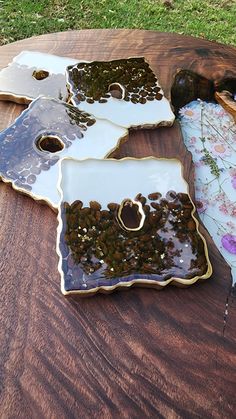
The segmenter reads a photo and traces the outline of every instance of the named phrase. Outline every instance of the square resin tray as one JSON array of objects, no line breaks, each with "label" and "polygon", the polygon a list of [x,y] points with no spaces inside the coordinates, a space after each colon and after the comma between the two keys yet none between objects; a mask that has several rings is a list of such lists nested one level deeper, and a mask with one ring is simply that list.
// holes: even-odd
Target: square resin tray
[{"label": "square resin tray", "polygon": [[119,142],[128,136],[127,130],[104,120],[100,120],[65,103],[56,99],[40,97],[32,102],[28,108],[16,119],[12,125],[0,133],[0,179],[11,184],[15,189],[28,194],[35,199],[45,201],[53,208],[57,208],[59,204],[59,193],[57,189],[57,184],[59,172],[59,160],[67,156],[79,159],[92,157],[97,158],[105,157],[118,146]]},{"label": "square resin tray", "polygon": [[41,95],[49,96],[58,99],[66,100],[68,96],[65,74],[67,66],[78,63],[78,60],[34,51],[23,51],[18,55],[17,55],[9,65],[0,71],[0,100],[10,100],[17,103],[29,103],[34,99]]},{"label": "square resin tray", "polygon": [[139,159],[126,158],[119,160],[110,159],[104,160],[89,159],[82,161],[67,159],[62,160],[59,186],[61,201],[58,217],[59,221],[57,247],[59,258],[59,269],[61,276],[61,288],[64,295],[71,294],[89,295],[98,292],[110,292],[117,288],[126,288],[132,285],[151,286],[161,289],[170,283],[186,286],[194,283],[198,280],[208,278],[212,272],[205,241],[198,229],[198,222],[194,216],[195,209],[188,193],[188,186],[182,175],[182,164],[177,160],[172,160],[151,158]]},{"label": "square resin tray", "polygon": [[160,125],[164,125],[168,126],[173,124],[175,118],[168,101],[165,97],[162,89],[155,75],[149,65],[143,57],[123,59],[104,62],[95,61],[93,62],[82,62],[72,65],[67,68],[67,81],[72,103],[80,109],[91,113],[97,117],[108,119],[112,122],[127,128],[138,127],[152,128]]}]

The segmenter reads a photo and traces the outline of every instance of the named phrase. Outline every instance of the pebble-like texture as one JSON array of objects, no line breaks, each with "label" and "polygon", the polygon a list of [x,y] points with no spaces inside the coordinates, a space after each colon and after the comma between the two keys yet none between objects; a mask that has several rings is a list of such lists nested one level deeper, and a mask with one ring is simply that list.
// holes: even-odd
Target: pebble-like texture
[{"label": "pebble-like texture", "polygon": [[144,104],[148,101],[161,100],[163,96],[160,86],[157,83],[157,78],[144,58],[135,58],[123,59],[105,62],[100,62],[96,61],[89,63],[81,63],[67,67],[69,85],[71,85],[73,93],[79,102],[86,101],[90,104],[96,102],[105,103],[113,96],[111,85],[119,83],[124,89],[124,100],[128,102],[130,101],[134,104],[140,103]]},{"label": "pebble-like texture", "polygon": [[173,277],[188,279],[204,275],[207,271],[208,266],[204,248],[204,243],[197,230],[195,221],[192,216],[193,206],[187,194],[170,191],[163,198],[159,192],[150,193],[146,199],[141,193],[136,196],[135,201],[140,202],[146,217],[142,228],[137,231],[130,231],[123,229],[117,218],[119,203],[109,203],[106,209],[101,206],[99,202],[91,201],[89,207],[84,207],[82,201],[75,201],[70,205],[66,202],[62,203],[61,210],[63,227],[60,238],[60,249],[62,256],[62,268],[64,276],[66,290],[90,290],[99,286],[107,285],[112,286],[122,281],[127,282],[134,279],[149,279],[163,281]]},{"label": "pebble-like texture", "polygon": [[37,177],[42,171],[47,171],[59,161],[59,155],[52,153],[38,150],[37,145],[37,140],[42,136],[58,136],[63,144],[65,148],[69,148],[74,140],[83,139],[83,133],[97,121],[85,112],[82,112],[69,105],[55,99],[39,98],[34,101],[27,110],[22,113],[10,127],[0,133],[0,175],[4,180],[12,182],[17,187],[27,191],[31,191]]}]

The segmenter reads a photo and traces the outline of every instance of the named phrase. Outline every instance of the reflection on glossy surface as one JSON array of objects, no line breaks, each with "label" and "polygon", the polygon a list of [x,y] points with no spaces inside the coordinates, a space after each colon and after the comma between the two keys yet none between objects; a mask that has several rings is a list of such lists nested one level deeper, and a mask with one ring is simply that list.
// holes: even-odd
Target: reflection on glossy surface
[{"label": "reflection on glossy surface", "polygon": [[91,125],[95,123],[95,119],[84,113],[79,112],[71,106],[55,100],[45,99],[40,98],[33,103],[30,108],[23,113],[15,122],[12,126],[0,133],[0,173],[4,178],[14,181],[15,185],[30,191],[33,183],[35,183],[37,175],[42,171],[46,171],[59,160],[59,156],[49,152],[40,152],[40,149],[36,147],[38,137],[54,135],[58,134],[65,147],[69,148],[72,143],[75,139],[82,139],[84,135],[83,132],[87,129],[87,125]]},{"label": "reflection on glossy surface", "polygon": [[161,100],[164,94],[160,93],[161,88],[156,84],[157,80],[154,74],[148,64],[143,58],[132,58],[103,62],[80,63],[74,66],[68,67],[69,78],[74,88],[78,89],[77,97],[80,102],[85,100],[89,103],[93,103],[95,101],[102,103],[106,103],[111,95],[111,87],[117,86],[117,91],[119,85],[124,88],[125,93],[124,100],[129,101],[135,104],[138,103],[144,104],[148,101],[157,100]]},{"label": "reflection on glossy surface", "polygon": [[192,215],[193,206],[187,194],[170,191],[163,198],[159,192],[151,193],[146,197],[140,193],[136,196],[135,201],[141,203],[145,216],[143,227],[138,231],[129,231],[122,229],[117,217],[120,205],[119,203],[109,203],[106,208],[96,201],[91,201],[89,207],[84,207],[82,201],[78,200],[70,204],[63,202],[61,206],[62,228],[60,239],[60,249],[62,256],[62,269],[64,274],[66,290],[87,290],[106,285],[112,286],[120,282],[126,282],[136,279],[141,279],[163,281],[173,277],[189,279],[206,274],[208,267],[203,241],[196,229],[196,225]]},{"label": "reflection on glossy surface", "polygon": [[68,58],[44,53],[27,51],[23,51],[17,56],[13,60],[8,66],[0,71],[0,98],[3,100],[11,100],[18,103],[29,103],[40,95],[45,95],[59,99],[67,100],[68,94],[66,87],[65,71],[67,66],[76,62],[76,60]]},{"label": "reflection on glossy surface", "polygon": [[10,127],[0,133],[0,176],[5,181],[10,182],[17,188],[28,193],[36,199],[45,199],[52,207],[57,207],[59,200],[59,195],[56,186],[58,180],[59,170],[57,164],[61,158],[68,156],[77,158],[98,157],[102,158],[117,145],[118,140],[126,134],[125,130],[106,121],[99,121],[90,115],[56,99],[44,98],[38,98],[30,105]]}]

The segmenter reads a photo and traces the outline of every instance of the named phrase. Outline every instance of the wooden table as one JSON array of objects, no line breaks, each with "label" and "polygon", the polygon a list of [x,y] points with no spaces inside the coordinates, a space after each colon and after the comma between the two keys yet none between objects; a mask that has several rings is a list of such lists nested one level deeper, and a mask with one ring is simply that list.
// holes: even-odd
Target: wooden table
[{"label": "wooden table", "polygon": [[[232,293],[230,270],[205,231],[214,272],[210,280],[184,290],[170,286],[161,292],[149,289],[133,289],[128,292],[119,292],[109,296],[101,295],[75,302],[61,296],[55,246],[57,221],[56,216],[49,208],[15,192],[9,185],[0,183],[0,224],[1,334],[1,417],[6,418],[123,418],[167,417],[234,418],[236,409],[236,300]],[[35,50],[76,58],[105,60],[133,56],[145,56],[158,75],[168,97],[173,76],[178,68],[188,68],[215,79],[236,71],[236,50],[231,47],[180,35],[134,30],[86,30],[52,34],[33,38],[0,47],[0,68],[5,67],[12,58],[23,50]],[[115,157],[134,156],[177,156],[185,164],[185,176],[189,181],[193,195],[191,156],[184,147],[177,122],[171,129],[131,131],[129,140],[115,153]],[[0,102],[0,130],[9,125],[22,109],[20,105]]]}]

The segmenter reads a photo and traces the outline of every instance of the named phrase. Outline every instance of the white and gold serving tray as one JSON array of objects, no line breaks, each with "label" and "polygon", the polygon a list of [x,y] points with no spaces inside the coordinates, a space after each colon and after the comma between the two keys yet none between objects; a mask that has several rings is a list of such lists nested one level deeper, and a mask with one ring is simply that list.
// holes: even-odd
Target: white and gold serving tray
[{"label": "white and gold serving tray", "polygon": [[81,62],[67,67],[67,81],[72,103],[80,109],[93,114],[97,117],[107,119],[114,123],[127,128],[136,128],[140,127],[153,128],[160,125],[167,126],[171,126],[175,118],[168,100],[164,97],[164,93],[156,76],[149,65],[143,57],[133,57],[131,58],[108,61]]},{"label": "white and gold serving tray", "polygon": [[109,159],[101,160],[91,159],[80,161],[69,159],[62,159],[59,186],[61,201],[58,217],[59,221],[57,244],[57,251],[59,255],[59,271],[61,275],[61,287],[63,294],[93,295],[98,292],[111,292],[116,289],[128,288],[134,285],[163,288],[170,283],[180,286],[188,286],[199,280],[208,278],[212,272],[205,240],[199,231],[199,226],[195,216],[195,208],[188,192],[188,186],[182,175],[182,165],[178,160],[149,158],[140,159],[126,158],[119,160]]}]

